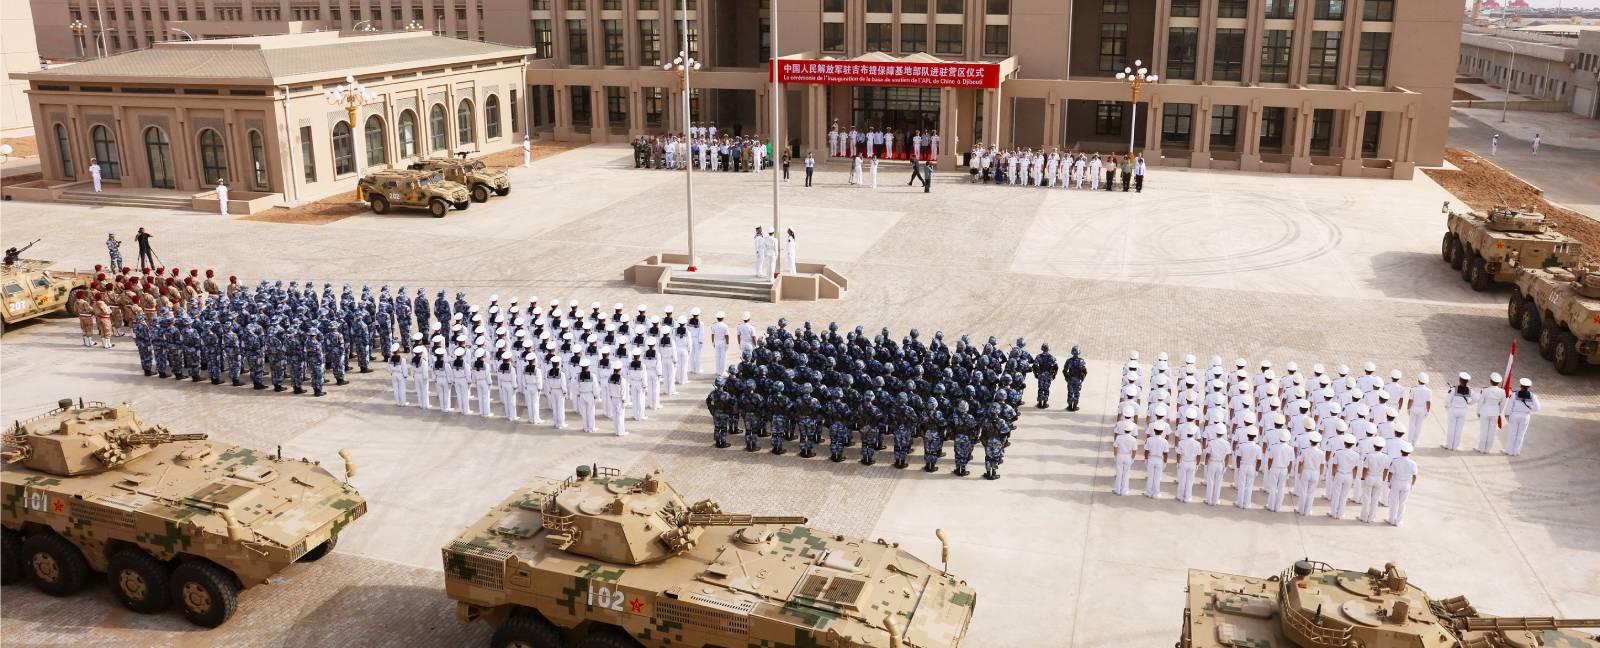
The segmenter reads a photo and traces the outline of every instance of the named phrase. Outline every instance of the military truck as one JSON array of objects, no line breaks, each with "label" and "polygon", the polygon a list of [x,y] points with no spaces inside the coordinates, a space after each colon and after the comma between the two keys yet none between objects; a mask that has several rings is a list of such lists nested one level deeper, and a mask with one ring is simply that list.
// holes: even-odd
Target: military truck
[{"label": "military truck", "polygon": [[414,170],[380,170],[366,174],[358,185],[358,196],[363,196],[375,214],[387,214],[392,207],[417,208],[426,208],[433,217],[443,218],[452,206],[458,210],[466,210],[472,202],[466,187],[445,179],[444,173]]},{"label": "military truck", "polygon": [[1583,254],[1581,243],[1556,231],[1542,214],[1524,209],[1516,210],[1504,205],[1497,206],[1486,213],[1478,211],[1463,214],[1451,211],[1447,201],[1443,209],[1447,215],[1447,231],[1441,243],[1441,256],[1476,291],[1486,290],[1492,283],[1514,283],[1519,268],[1540,268],[1570,265],[1581,261]]},{"label": "military truck", "polygon": [[21,249],[11,248],[6,251],[0,269],[0,288],[3,292],[4,308],[0,310],[0,322],[7,328],[23,321],[74,307],[76,290],[89,285],[93,275],[86,273],[49,270],[54,262],[20,258],[20,254],[37,242],[36,240]]},{"label": "military truck", "polygon": [[1537,341],[1540,355],[1553,363],[1560,374],[1577,374],[1585,364],[1600,365],[1600,267],[1585,266],[1573,268],[1525,269],[1518,276],[1515,291],[1509,299],[1507,310],[1508,322],[1530,341]]},{"label": "military truck", "polygon": [[1545,617],[1495,617],[1480,613],[1462,596],[1437,601],[1409,582],[1406,574],[1392,563],[1363,571],[1336,570],[1325,563],[1303,560],[1276,576],[1257,578],[1197,569],[1188,571],[1187,600],[1182,631],[1175,648],[1291,648],[1535,648],[1600,648],[1600,637],[1569,628],[1600,628],[1600,619],[1557,619]]},{"label": "military truck", "polygon": [[192,624],[211,629],[225,623],[236,611],[238,591],[261,584],[293,563],[319,560],[335,546],[339,532],[366,512],[366,500],[347,482],[355,467],[344,452],[346,478],[340,481],[317,464],[207,440],[207,434],[176,434],[161,426],[142,423],[129,406],[62,399],[55,410],[14,424],[3,435],[5,468],[0,474],[4,585],[30,578],[43,593],[63,597],[79,592],[91,572],[104,572],[118,602],[137,613],[156,614],[175,604]]},{"label": "military truck", "polygon": [[413,170],[435,171],[442,172],[447,180],[457,183],[469,188],[472,201],[481,203],[487,201],[491,192],[498,196],[508,195],[510,191],[510,180],[505,170],[497,168],[489,168],[480,160],[472,160],[444,157],[427,157],[410,164],[409,168]]},{"label": "military truck", "polygon": [[447,595],[456,601],[459,619],[487,621],[494,629],[491,647],[559,648],[571,640],[589,648],[620,648],[638,646],[818,646],[946,648],[960,645],[977,603],[973,587],[885,540],[866,541],[807,528],[805,517],[726,514],[712,501],[689,504],[656,472],[637,479],[602,466],[579,466],[574,477],[563,480],[541,479],[511,494],[442,549]]}]

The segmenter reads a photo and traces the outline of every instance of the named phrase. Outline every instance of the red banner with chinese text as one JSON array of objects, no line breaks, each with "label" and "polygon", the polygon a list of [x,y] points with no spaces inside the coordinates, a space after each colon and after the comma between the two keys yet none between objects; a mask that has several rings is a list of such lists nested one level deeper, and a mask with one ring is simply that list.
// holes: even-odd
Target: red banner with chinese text
[{"label": "red banner with chinese text", "polygon": [[778,64],[779,83],[906,86],[914,87],[998,88],[1000,81],[999,65],[990,63],[948,62],[931,63],[923,62],[884,62],[781,59]]}]

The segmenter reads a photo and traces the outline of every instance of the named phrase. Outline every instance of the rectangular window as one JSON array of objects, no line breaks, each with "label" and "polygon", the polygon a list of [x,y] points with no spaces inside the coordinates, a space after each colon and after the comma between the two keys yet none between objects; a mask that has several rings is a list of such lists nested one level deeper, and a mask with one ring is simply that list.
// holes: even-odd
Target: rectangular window
[{"label": "rectangular window", "polygon": [[1214,150],[1231,151],[1236,148],[1239,105],[1214,105],[1212,109],[1211,122],[1210,145]]},{"label": "rectangular window", "polygon": [[663,90],[658,87],[642,88],[645,117],[645,122],[647,127],[659,128],[663,122]]},{"label": "rectangular window", "polygon": [[553,58],[553,30],[552,21],[548,19],[538,19],[532,21],[533,43],[536,58]]},{"label": "rectangular window", "polygon": [[1331,150],[1331,138],[1335,115],[1335,109],[1317,109],[1313,111],[1310,139],[1311,155],[1329,155]]},{"label": "rectangular window", "polygon": [[1102,14],[1109,15],[1124,15],[1129,13],[1130,9],[1130,5],[1129,0],[1102,0]]},{"label": "rectangular window", "polygon": [[1242,18],[1246,17],[1248,4],[1247,0],[1218,0],[1218,18]]},{"label": "rectangular window", "polygon": [[645,65],[659,65],[663,63],[661,56],[661,35],[658,30],[658,21],[652,20],[639,20],[638,25],[640,37],[640,64]]},{"label": "rectangular window", "polygon": [[608,126],[615,128],[627,126],[627,87],[607,86],[605,90]]},{"label": "rectangular window", "polygon": [[1102,23],[1099,44],[1098,71],[1105,73],[1112,73],[1123,68],[1126,55],[1128,25],[1124,23]]},{"label": "rectangular window", "polygon": [[467,19],[466,8],[464,7],[457,7],[455,12],[457,21],[464,23]]},{"label": "rectangular window", "polygon": [[1005,56],[1009,54],[1009,25],[985,25],[985,34],[984,54],[990,56]]},{"label": "rectangular window", "polygon": [[1096,135],[1122,135],[1123,107],[1120,102],[1110,101],[1098,101],[1096,108],[1096,114],[1095,131]]},{"label": "rectangular window", "polygon": [[621,20],[611,19],[602,20],[605,65],[620,66],[625,64],[625,38]]},{"label": "rectangular window", "polygon": [[1185,103],[1168,103],[1162,105],[1162,126],[1161,143],[1164,148],[1168,147],[1186,149],[1190,147],[1190,136],[1192,124],[1194,105]]},{"label": "rectangular window", "polygon": [[603,0],[601,4],[602,10],[609,10],[620,11],[622,8],[621,0]]},{"label": "rectangular window", "polygon": [[936,5],[936,11],[940,14],[952,14],[959,15],[964,13],[963,0],[937,0]]},{"label": "rectangular window", "polygon": [[1342,20],[1344,16],[1345,6],[1345,0],[1314,0],[1315,4],[1314,18],[1317,20]]},{"label": "rectangular window", "polygon": [[835,22],[823,22],[822,45],[823,51],[838,52],[844,51],[844,24]]},{"label": "rectangular window", "polygon": [[1283,107],[1275,107],[1269,106],[1262,108],[1262,115],[1261,132],[1259,140],[1259,145],[1262,150],[1281,152],[1283,144],[1287,110]]},{"label": "rectangular window", "polygon": [[1359,86],[1383,86],[1386,82],[1386,71],[1389,53],[1391,34],[1387,32],[1363,32],[1361,36],[1355,73],[1355,84]]},{"label": "rectangular window", "polygon": [[901,0],[901,14],[927,14],[928,0]]},{"label": "rectangular window", "polygon": [[317,181],[316,163],[312,130],[311,126],[302,126],[299,130],[302,158],[302,163],[304,170],[304,180],[308,183],[313,183]]},{"label": "rectangular window", "polygon": [[567,0],[567,11],[586,11],[586,5],[585,0]]},{"label": "rectangular window", "polygon": [[865,12],[870,13],[893,13],[893,0],[866,0]]},{"label": "rectangular window", "polygon": [[568,20],[569,55],[570,63],[574,65],[589,65],[587,33],[586,23],[582,20]]},{"label": "rectangular window", "polygon": [[893,23],[866,23],[865,28],[865,46],[867,51],[876,51],[880,52],[891,51],[893,43]]},{"label": "rectangular window", "polygon": [[637,8],[642,11],[653,10],[658,10],[658,0],[638,0]]},{"label": "rectangular window", "polygon": [[1295,0],[1265,0],[1265,17],[1271,19],[1290,19],[1294,18],[1295,12]]},{"label": "rectangular window", "polygon": [[[687,34],[689,57],[698,60],[700,59],[698,29],[699,31],[699,21],[689,22]],[[694,3],[690,3],[691,10]]]},{"label": "rectangular window", "polygon": [[939,54],[962,54],[962,39],[963,33],[961,25],[951,24],[938,24],[935,30],[935,52]]},{"label": "rectangular window", "polygon": [[569,86],[570,104],[573,127],[589,128],[592,124],[591,105],[591,90],[589,86]]},{"label": "rectangular window", "polygon": [[823,11],[826,13],[841,13],[845,11],[845,0],[824,0],[823,5]]},{"label": "rectangular window", "polygon": [[1200,0],[1172,0],[1171,9],[1171,17],[1198,17],[1200,14]]},{"label": "rectangular window", "polygon": [[1171,79],[1195,79],[1196,69],[1198,29],[1190,27],[1175,27],[1169,29],[1169,35],[1165,77]]},{"label": "rectangular window", "polygon": [[1244,29],[1217,29],[1215,34],[1216,42],[1214,52],[1213,73],[1213,80],[1232,81],[1240,81],[1242,76],[1242,66],[1244,47]]},{"label": "rectangular window", "polygon": [[520,132],[520,115],[518,97],[518,93],[516,89],[509,90],[511,126],[513,132]]},{"label": "rectangular window", "polygon": [[1263,36],[1260,70],[1260,81],[1267,83],[1284,83],[1288,81],[1290,65],[1292,30],[1265,30]]},{"label": "rectangular window", "polygon": [[985,5],[985,11],[987,15],[1009,15],[1010,11],[1010,0],[986,0]]},{"label": "rectangular window", "polygon": [[1337,80],[1339,61],[1339,44],[1341,32],[1333,31],[1313,31],[1308,60],[1307,84],[1335,84]]},{"label": "rectangular window", "polygon": [[920,23],[912,24],[903,22],[900,26],[900,53],[914,53],[927,51],[927,25]]},{"label": "rectangular window", "polygon": [[1376,157],[1379,139],[1381,131],[1383,113],[1379,111],[1370,111],[1365,114],[1361,138],[1362,156],[1367,157]]}]

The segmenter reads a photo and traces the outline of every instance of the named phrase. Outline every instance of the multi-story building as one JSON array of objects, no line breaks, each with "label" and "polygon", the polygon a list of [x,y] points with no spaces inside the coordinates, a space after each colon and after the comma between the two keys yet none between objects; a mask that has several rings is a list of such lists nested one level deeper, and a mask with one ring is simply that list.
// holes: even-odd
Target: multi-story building
[{"label": "multi-story building", "polygon": [[[1463,32],[1457,67],[1458,74],[1482,79],[1495,86],[1591,118],[1600,117],[1600,103],[1597,99],[1597,75],[1600,71],[1600,28],[1574,29],[1566,33],[1542,30],[1466,27]],[[1495,101],[1501,97],[1484,97]],[[1531,105],[1524,101],[1518,101],[1522,105]]]}]

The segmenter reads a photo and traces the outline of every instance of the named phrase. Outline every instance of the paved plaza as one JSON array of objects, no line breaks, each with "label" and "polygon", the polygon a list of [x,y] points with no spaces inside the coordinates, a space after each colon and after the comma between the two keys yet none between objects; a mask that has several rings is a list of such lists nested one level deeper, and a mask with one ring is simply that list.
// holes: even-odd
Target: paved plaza
[{"label": "paved plaza", "polygon": [[[1432,374],[1436,396],[1459,370],[1483,378],[1503,368],[1513,332],[1505,323],[1505,290],[1474,293],[1438,257],[1446,194],[1422,174],[1405,181],[1153,169],[1144,194],[970,185],[965,174],[940,174],[929,193],[905,185],[909,167],[885,166],[877,190],[847,186],[843,166],[822,168],[808,190],[800,163],[782,193],[784,226],[797,230],[802,261],[825,261],[851,280],[843,300],[774,304],[654,295],[621,281],[623,267],[685,244],[683,174],[633,169],[629,148],[578,148],[512,171],[512,196],[434,220],[421,211],[357,216],[320,226],[252,222],[205,214],[12,202],[3,205],[5,245],[44,238],[28,255],[82,268],[102,262],[107,231],[129,242],[136,227],[147,227],[164,262],[236,275],[251,286],[261,278],[468,291],[474,302],[495,294],[701,309],[751,314],[761,328],[778,319],[961,335],[1050,343],[1059,357],[1080,344],[1092,365],[1081,412],[1063,412],[1065,387],[1057,379],[1055,410],[1035,410],[1030,392],[998,482],[874,466],[711,448],[704,375],[623,438],[393,406],[382,369],[317,398],[143,377],[130,339],[110,351],[80,346],[74,321],[51,317],[6,331],[0,362],[3,419],[29,418],[68,396],[132,402],[144,420],[338,466],[338,449],[349,448],[371,513],[346,530],[334,555],[241,595],[239,615],[218,631],[198,631],[175,613],[143,617],[120,608],[102,581],[71,600],[52,600],[29,586],[7,587],[0,610],[6,645],[319,646],[484,646],[489,627],[459,622],[442,589],[440,546],[517,485],[592,462],[638,472],[659,468],[688,499],[713,498],[727,511],[809,516],[815,528],[900,542],[931,563],[940,557],[935,528],[952,539],[951,571],[975,585],[980,598],[965,646],[1160,647],[1178,639],[1188,567],[1267,576],[1305,556],[1355,570],[1394,561],[1434,597],[1466,594],[1480,610],[1506,615],[1600,616],[1600,373],[1561,377],[1525,343],[1516,365],[1544,400],[1521,457],[1442,451],[1442,404],[1438,401],[1417,446],[1421,475],[1402,527],[1282,513],[1188,504],[1162,499],[1111,496],[1111,419],[1119,364],[1129,351],[1257,360],[1377,366]],[[696,242],[707,269],[752,268],[751,230],[772,221],[770,174],[696,174]]]}]

